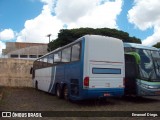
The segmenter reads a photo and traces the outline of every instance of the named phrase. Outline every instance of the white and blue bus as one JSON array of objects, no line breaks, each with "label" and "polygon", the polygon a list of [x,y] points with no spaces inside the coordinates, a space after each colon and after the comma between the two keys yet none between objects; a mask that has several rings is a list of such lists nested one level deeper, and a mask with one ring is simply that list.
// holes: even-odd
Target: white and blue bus
[{"label": "white and blue bus", "polygon": [[144,46],[141,44],[130,43],[126,43],[124,44],[125,54],[125,93],[126,95],[145,96],[155,96],[160,95],[160,56],[159,51],[157,48],[153,47]]},{"label": "white and blue bus", "polygon": [[124,50],[123,43],[121,40],[114,38],[95,35],[86,35],[69,44],[55,50],[41,57],[34,61],[33,67],[32,74],[33,79],[35,88],[44,91],[57,95],[57,97],[66,99],[77,100],[97,98],[113,96],[120,96],[124,95],[124,83],[123,83],[125,75],[124,67]]}]

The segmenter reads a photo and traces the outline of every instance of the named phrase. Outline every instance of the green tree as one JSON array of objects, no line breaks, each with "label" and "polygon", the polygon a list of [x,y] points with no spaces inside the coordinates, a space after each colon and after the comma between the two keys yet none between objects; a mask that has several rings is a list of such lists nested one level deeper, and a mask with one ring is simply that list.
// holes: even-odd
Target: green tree
[{"label": "green tree", "polygon": [[153,45],[153,47],[160,48],[160,42],[156,43],[158,44]]},{"label": "green tree", "polygon": [[79,28],[77,29],[61,29],[59,33],[58,34],[58,38],[56,39],[51,41],[48,45],[48,52],[49,50],[53,50],[55,49],[63,46],[70,43],[83,36],[87,34],[92,35],[99,35],[113,37],[121,39],[124,42],[138,43],[141,44],[141,40],[135,37],[130,37],[128,33],[126,32],[121,31],[121,30],[106,28],[96,28],[98,29],[90,28]]}]

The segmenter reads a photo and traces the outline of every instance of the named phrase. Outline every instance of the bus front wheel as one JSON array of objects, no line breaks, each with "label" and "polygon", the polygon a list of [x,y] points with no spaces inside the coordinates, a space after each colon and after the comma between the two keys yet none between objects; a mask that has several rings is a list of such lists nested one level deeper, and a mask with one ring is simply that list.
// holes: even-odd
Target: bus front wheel
[{"label": "bus front wheel", "polygon": [[67,85],[65,85],[63,91],[64,98],[65,100],[69,100],[69,91]]},{"label": "bus front wheel", "polygon": [[35,89],[38,90],[38,82],[36,80],[35,85]]},{"label": "bus front wheel", "polygon": [[56,95],[58,98],[62,98],[62,94],[60,85],[58,84],[57,83],[56,90]]}]

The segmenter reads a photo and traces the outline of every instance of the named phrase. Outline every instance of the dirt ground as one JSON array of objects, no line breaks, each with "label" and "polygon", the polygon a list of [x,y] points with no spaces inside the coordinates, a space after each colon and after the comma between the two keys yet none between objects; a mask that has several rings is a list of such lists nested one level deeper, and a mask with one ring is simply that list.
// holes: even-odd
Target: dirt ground
[{"label": "dirt ground", "polygon": [[[66,101],[62,99],[58,99],[56,96],[40,91],[38,91],[33,88],[18,88],[2,87],[4,88],[0,88],[0,93],[2,94],[3,93],[2,97],[0,101],[0,111],[67,111],[65,112],[72,111],[118,111],[116,112],[123,111],[160,111],[160,96],[153,97],[137,98],[130,97],[126,98],[120,97],[113,98],[109,98],[105,100],[87,100],[83,101],[75,102]],[[147,117],[98,117],[83,117],[83,118],[84,119],[91,120],[96,119],[94,120],[99,120],[103,119],[104,120],[113,119],[117,120],[122,119],[122,120],[127,119],[125,120],[131,119],[135,119],[139,120],[144,119],[144,120],[149,119],[157,119],[159,118]],[[38,119],[44,119],[49,120],[47,119],[66,120],[64,119],[71,120],[80,120],[82,119],[82,117],[67,117],[62,116],[64,117],[56,117],[50,118],[52,117],[44,118],[36,118]],[[28,120],[28,118],[13,118],[16,119],[23,119]],[[8,118],[3,119],[6,120],[10,118]]]}]

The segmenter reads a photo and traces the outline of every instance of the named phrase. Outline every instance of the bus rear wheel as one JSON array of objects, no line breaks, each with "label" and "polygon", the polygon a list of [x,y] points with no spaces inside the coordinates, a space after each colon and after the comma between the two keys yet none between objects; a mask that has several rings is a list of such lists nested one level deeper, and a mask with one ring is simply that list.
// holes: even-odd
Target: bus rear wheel
[{"label": "bus rear wheel", "polygon": [[64,99],[68,101],[69,99],[69,91],[67,85],[65,85],[63,89],[63,93]]},{"label": "bus rear wheel", "polygon": [[35,89],[38,90],[38,82],[36,80],[35,85]]},{"label": "bus rear wheel", "polygon": [[58,84],[57,83],[56,90],[56,95],[58,98],[62,98],[62,94],[60,85]]}]

